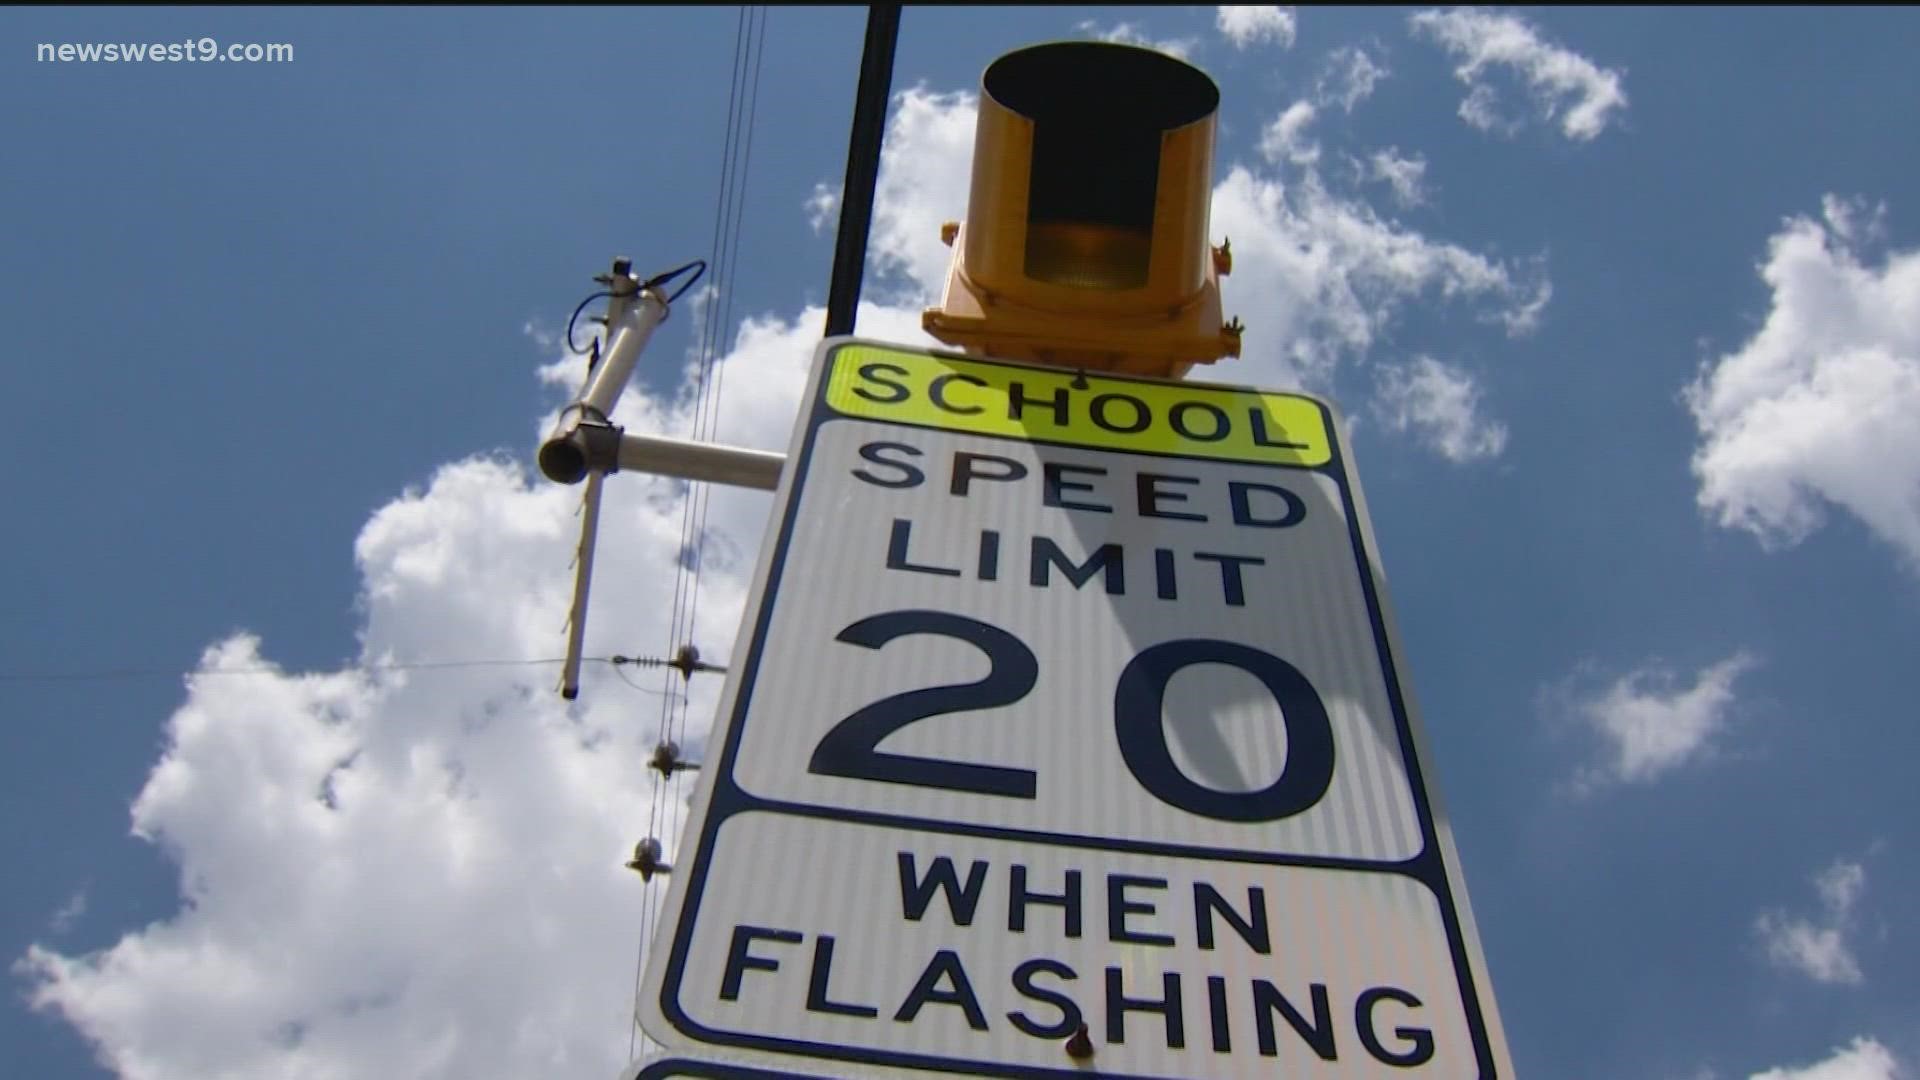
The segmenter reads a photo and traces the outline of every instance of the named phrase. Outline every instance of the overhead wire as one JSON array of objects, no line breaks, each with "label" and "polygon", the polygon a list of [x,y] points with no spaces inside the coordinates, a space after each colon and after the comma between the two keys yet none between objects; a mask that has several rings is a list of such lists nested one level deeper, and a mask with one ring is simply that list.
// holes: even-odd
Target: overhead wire
[{"label": "overhead wire", "polygon": [[[752,77],[744,98],[744,130],[735,143],[740,155],[734,172],[726,265],[729,273],[728,287],[720,294],[719,334],[710,339],[702,379],[706,420],[700,438],[711,439],[717,435],[724,387],[725,367],[717,361],[732,322],[733,301],[738,292],[738,267],[748,179],[750,175],[760,75],[765,48],[768,9],[763,5],[758,10],[759,28],[748,27],[748,53],[752,58]],[[692,644],[696,630],[702,573],[708,536],[707,519],[714,487],[709,483],[698,483],[691,487],[689,497],[695,504],[693,525],[687,538],[692,550],[686,605],[679,641]],[[678,746],[685,738],[689,720],[687,700],[678,701],[678,723],[670,722],[667,741]],[[682,770],[671,775],[672,799],[684,804],[683,786],[686,782]]]},{"label": "overhead wire", "polygon": [[[155,678],[260,675],[288,675],[286,668],[273,665],[259,665],[250,667],[181,669],[177,668],[120,668],[74,671],[0,671],[0,682],[79,682]],[[343,665],[341,671],[402,671],[536,665],[564,663],[565,657],[520,659],[492,659],[359,663]],[[585,661],[614,665],[665,666],[671,661],[664,658],[633,658],[615,655],[607,657],[583,657]]]},{"label": "overhead wire", "polygon": [[[696,439],[711,440],[717,436],[724,388],[725,366],[718,361],[726,345],[738,286],[739,255],[755,128],[760,73],[764,56],[767,8],[758,8],[759,28],[748,25],[748,53],[752,58],[752,75],[744,96],[744,130],[736,139],[738,163],[733,171],[725,242],[726,287],[717,294],[717,332],[709,337],[700,378],[701,400],[696,419]],[[685,591],[685,607],[677,637],[682,644],[694,641],[708,534],[707,523],[714,485],[699,482],[690,487],[688,508],[692,513],[692,525],[683,538],[691,553],[680,569],[690,578]],[[677,721],[670,710],[666,743],[683,745],[689,725],[689,701],[684,698],[677,702]],[[669,788],[674,805],[685,805],[683,769],[664,779],[663,788]]]},{"label": "overhead wire", "polygon": [[[719,378],[714,376],[720,341],[730,318],[740,223],[744,207],[745,175],[757,102],[760,57],[764,51],[765,9],[742,6],[737,17],[733,59],[709,259],[702,263],[702,271],[711,274],[701,302],[702,323],[698,337],[691,437],[697,441],[709,438],[717,424]],[[703,554],[707,484],[690,484],[683,507],[672,604],[670,610],[668,652],[692,646],[699,566]],[[636,954],[634,978],[634,1016],[629,1025],[629,1058],[633,1057],[641,1034],[637,1014],[645,951],[654,936],[663,890],[649,887],[643,900],[641,938]],[[687,695],[673,692],[674,672],[663,673],[657,743],[675,743],[686,727]],[[659,837],[669,797],[679,797],[681,769],[652,780],[647,837]],[[681,670],[682,690],[690,680],[691,669]],[[673,296],[678,297],[693,285],[689,280]]]},{"label": "overhead wire", "polygon": [[[629,1019],[629,1058],[635,1057],[635,1043],[641,1031],[637,1015],[645,952],[652,939],[657,907],[657,891],[648,882],[641,904],[641,934],[636,949],[633,979],[633,1014]],[[736,15],[734,51],[721,159],[721,175],[719,187],[723,191],[730,168],[735,106],[746,10],[743,6]],[[711,334],[712,296],[725,278],[725,267],[718,241],[719,216],[716,211],[713,236],[709,245],[711,278],[707,294],[701,298],[702,327],[696,339],[696,347],[703,359],[707,341]],[[676,573],[670,613],[667,646],[669,652],[674,648],[683,589],[686,516],[684,509],[680,537],[675,553]],[[645,837],[658,836],[662,797],[660,778],[650,778],[648,821]],[[656,727],[656,742],[662,741],[669,724],[673,702],[663,689]]]},{"label": "overhead wire", "polygon": [[[760,48],[755,55],[752,82],[748,97],[745,134],[728,262],[730,267],[736,267],[742,231],[740,226],[744,216],[746,180],[750,175],[760,73],[764,52],[766,8],[761,7]],[[689,635],[696,622],[707,532],[706,526],[712,491],[712,484],[697,485],[700,500],[694,529],[695,545],[687,625]],[[724,389],[725,367],[715,364],[711,366],[712,404],[707,428],[709,436],[717,432],[720,406]],[[731,289],[723,296],[722,327],[731,326],[733,302],[737,289]],[[687,719],[682,711],[682,732]]]}]

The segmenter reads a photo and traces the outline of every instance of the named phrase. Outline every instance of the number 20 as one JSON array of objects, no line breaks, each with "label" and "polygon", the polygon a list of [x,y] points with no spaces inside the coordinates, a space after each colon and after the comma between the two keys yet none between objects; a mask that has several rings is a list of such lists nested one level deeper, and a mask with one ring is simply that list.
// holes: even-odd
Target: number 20
[{"label": "number 20", "polygon": [[[1122,757],[1135,779],[1156,798],[1187,812],[1214,819],[1241,822],[1274,821],[1297,815],[1317,804],[1331,785],[1336,760],[1331,723],[1322,699],[1305,676],[1285,660],[1246,645],[1214,639],[1190,638],[1163,642],[1144,649],[1130,660],[1118,677],[1113,708],[1115,734]],[[914,689],[869,704],[842,719],[821,739],[808,767],[815,774],[1025,799],[1036,798],[1037,778],[1035,771],[881,752],[876,746],[890,734],[914,722],[936,716],[1008,705],[1023,699],[1038,682],[1040,664],[1020,638],[990,624],[953,613],[916,609],[882,613],[854,622],[836,636],[837,641],[877,650],[896,638],[923,633],[962,640],[983,652],[990,661],[988,675],[975,682]],[[1258,678],[1280,707],[1287,734],[1286,762],[1279,776],[1264,789],[1232,793],[1200,785],[1180,770],[1167,743],[1163,720],[1166,691],[1174,674],[1201,662],[1236,667]]]}]

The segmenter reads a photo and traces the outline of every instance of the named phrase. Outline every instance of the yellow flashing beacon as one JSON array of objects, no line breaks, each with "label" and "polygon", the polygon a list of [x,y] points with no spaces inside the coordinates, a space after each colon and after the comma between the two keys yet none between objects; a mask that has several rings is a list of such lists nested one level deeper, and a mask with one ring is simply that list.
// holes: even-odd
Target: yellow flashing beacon
[{"label": "yellow flashing beacon", "polygon": [[1194,365],[1239,355],[1241,326],[1223,324],[1218,279],[1232,268],[1229,249],[1209,244],[1208,219],[1219,89],[1206,74],[1179,59],[1148,49],[1098,42],[1061,42],[1025,47],[994,60],[982,77],[967,220],[941,229],[954,252],[940,305],[923,312],[923,327],[935,338],[978,355],[1071,368],[1180,378]]}]

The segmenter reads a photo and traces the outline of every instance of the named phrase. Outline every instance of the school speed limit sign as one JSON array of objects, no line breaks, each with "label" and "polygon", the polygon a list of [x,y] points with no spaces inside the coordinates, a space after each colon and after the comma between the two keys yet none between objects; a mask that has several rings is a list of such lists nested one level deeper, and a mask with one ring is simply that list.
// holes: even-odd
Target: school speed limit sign
[{"label": "school speed limit sign", "polygon": [[646,976],[641,1023],[662,1046],[808,1075],[962,1074],[1004,1076],[1227,1077],[1510,1077],[1511,1068],[1445,821],[1434,802],[1350,457],[1329,406],[1301,395],[1039,368],[832,338],[817,357]]}]

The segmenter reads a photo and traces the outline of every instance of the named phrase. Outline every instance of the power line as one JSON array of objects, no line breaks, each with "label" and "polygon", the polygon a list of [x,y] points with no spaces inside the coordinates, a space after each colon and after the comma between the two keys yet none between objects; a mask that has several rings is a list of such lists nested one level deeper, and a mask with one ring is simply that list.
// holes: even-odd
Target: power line
[{"label": "power line", "polygon": [[[0,672],[0,682],[83,682],[209,676],[286,675],[293,674],[283,667],[272,665],[258,665],[245,667],[181,669],[177,668],[113,668],[77,671],[28,671]],[[564,657],[553,658],[452,660],[345,664],[336,670],[364,672],[430,670],[538,665],[564,663]],[[675,662],[666,658],[616,656],[588,657],[583,659],[612,666],[672,667]]]},{"label": "power line", "polygon": [[[732,213],[731,242],[726,262],[730,273],[736,273],[745,201],[746,181],[749,177],[761,67],[764,56],[767,8],[759,8],[758,48],[754,55],[752,81],[746,100],[744,147],[738,168],[738,181]],[[695,484],[689,495],[698,501],[695,522],[690,540],[695,545],[683,634],[689,642],[695,632],[707,531],[707,521],[713,484]],[[714,350],[710,349],[702,377],[702,395],[707,395],[708,371],[711,375],[711,402],[705,434],[709,439],[717,432],[726,366],[714,363]],[[730,288],[721,298],[722,312],[720,321],[723,334],[730,325],[736,288]],[[684,730],[687,718],[683,709],[679,727]]]},{"label": "power line", "polygon": [[[709,284],[702,311],[691,438],[697,441],[710,438],[718,426],[722,367],[717,363],[731,316],[761,64],[764,55],[766,8],[742,5],[738,13],[714,217]],[[689,676],[697,655],[692,646],[705,541],[709,485],[695,482],[688,489],[682,515],[667,646],[690,663],[680,674]],[[634,1015],[629,1022],[629,1058],[634,1057],[641,1034],[637,1016],[646,945],[652,940],[659,915],[662,889],[648,888],[641,904],[641,936],[636,951],[634,978]],[[664,673],[656,742],[671,745],[686,726],[687,695],[672,693],[672,673]],[[660,777],[651,785],[646,839],[658,838],[670,793],[677,797],[682,779],[677,773]]]}]

